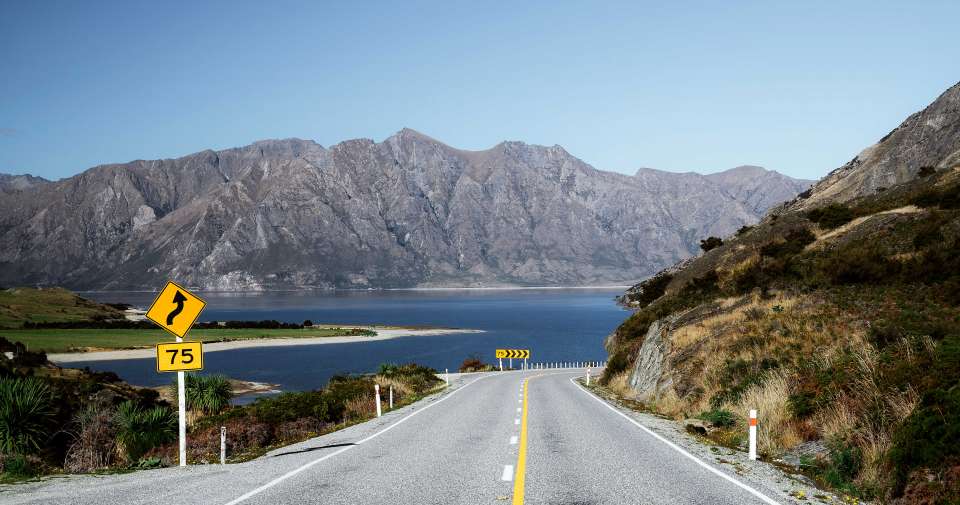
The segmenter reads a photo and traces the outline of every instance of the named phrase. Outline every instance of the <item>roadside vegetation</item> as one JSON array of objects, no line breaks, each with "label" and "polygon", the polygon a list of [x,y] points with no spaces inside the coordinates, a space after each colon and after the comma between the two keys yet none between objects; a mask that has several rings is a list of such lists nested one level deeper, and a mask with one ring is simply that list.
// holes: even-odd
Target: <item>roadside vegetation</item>
[{"label": "roadside vegetation", "polygon": [[[746,414],[751,407],[760,411],[759,446],[762,456],[796,466],[821,484],[857,497],[893,503],[960,503],[960,241],[960,170],[957,166],[846,204],[835,204],[805,212],[775,214],[725,240],[682,268],[655,276],[624,296],[621,302],[637,309],[608,342],[609,363],[601,382],[621,396],[640,400],[649,409],[679,419],[699,418],[711,424],[710,439],[725,445],[742,448],[746,441]],[[657,386],[639,393],[628,386],[634,364],[646,339],[662,339],[666,349]]]},{"label": "roadside vegetation", "polygon": [[492,364],[483,363],[479,356],[475,355],[471,355],[463,361],[458,370],[460,373],[483,372],[487,372],[497,370]]},{"label": "roadside vegetation", "polygon": [[[399,365],[384,364],[376,374],[353,376],[342,375],[333,377],[324,388],[312,391],[282,393],[276,396],[261,398],[250,405],[227,407],[218,410],[211,408],[194,410],[198,415],[193,419],[188,436],[188,460],[192,463],[219,462],[220,438],[220,426],[226,427],[228,462],[238,462],[255,458],[273,449],[332,432],[376,417],[375,385],[379,385],[381,393],[381,408],[384,413],[389,411],[389,391],[393,389],[394,409],[410,404],[442,388],[443,384],[433,369],[413,364]],[[176,443],[156,447],[149,455],[166,465],[177,463]],[[214,384],[207,384],[204,390],[215,391],[221,388]],[[201,400],[196,405],[207,408],[211,402]],[[187,390],[188,403],[191,403],[191,391]]]},{"label": "roadside vegetation", "polygon": [[[156,389],[132,387],[113,374],[59,367],[47,361],[44,355],[0,338],[0,482],[14,482],[51,474],[125,471],[177,464],[176,386],[162,396]],[[229,461],[241,461],[259,456],[271,449],[330,432],[375,417],[374,384],[381,385],[383,410],[388,411],[389,391],[393,388],[395,409],[440,389],[443,383],[430,368],[412,365],[382,365],[377,374],[333,377],[323,389],[304,392],[290,392],[258,399],[252,405],[231,406],[232,389],[229,380],[222,376],[187,374],[186,401],[188,408],[188,460],[192,463],[219,462],[220,426],[226,426]]]}]

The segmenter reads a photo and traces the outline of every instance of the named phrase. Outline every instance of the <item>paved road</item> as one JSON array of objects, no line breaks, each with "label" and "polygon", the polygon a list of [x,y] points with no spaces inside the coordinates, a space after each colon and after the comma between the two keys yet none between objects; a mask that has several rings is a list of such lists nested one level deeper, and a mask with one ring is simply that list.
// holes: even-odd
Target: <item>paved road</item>
[{"label": "paved road", "polygon": [[570,380],[583,372],[546,370],[457,376],[445,392],[372,421],[276,451],[258,460],[236,465],[207,465],[154,470],[121,475],[60,477],[39,483],[4,487],[0,493],[0,504],[210,504],[214,505],[263,504],[473,504],[496,503],[563,504],[739,504],[784,502],[781,490],[743,484],[736,474],[695,458],[649,432]]}]

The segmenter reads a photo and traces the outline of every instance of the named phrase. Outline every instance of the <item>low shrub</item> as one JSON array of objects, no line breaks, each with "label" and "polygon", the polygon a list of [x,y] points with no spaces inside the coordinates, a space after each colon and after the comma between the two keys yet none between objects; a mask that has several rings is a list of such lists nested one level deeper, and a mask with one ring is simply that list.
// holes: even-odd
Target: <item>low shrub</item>
[{"label": "low shrub", "polygon": [[171,441],[176,437],[177,420],[171,409],[159,406],[147,409],[143,409],[132,401],[126,401],[117,408],[115,415],[117,445],[125,456],[128,463],[135,463],[148,451],[155,447]]},{"label": "low shrub", "polygon": [[68,449],[64,463],[64,470],[77,473],[97,471],[112,466],[115,462],[116,452],[116,439],[117,429],[114,421],[115,411],[111,405],[89,405],[75,416],[76,431],[73,442]]},{"label": "low shrub", "polygon": [[[206,414],[215,414],[220,412],[228,406],[233,395],[232,387],[228,379],[221,375],[199,375],[192,373],[186,373],[185,378],[186,403],[188,409]],[[176,381],[170,386],[175,399],[178,391]]]},{"label": "low shrub", "polygon": [[700,419],[709,422],[716,427],[733,427],[736,423],[736,418],[732,412],[722,409],[714,409],[709,411],[706,411],[697,416]]},{"label": "low shrub", "polygon": [[483,370],[490,368],[490,365],[484,364],[481,360],[478,355],[472,355],[463,361],[458,370],[459,372],[464,373],[475,372]]},{"label": "low shrub", "polygon": [[0,453],[11,454],[29,454],[38,451],[45,442],[55,413],[53,391],[40,379],[31,377],[27,378],[13,377],[15,378],[0,378]]},{"label": "low shrub", "polygon": [[818,224],[822,229],[834,229],[850,221],[855,217],[853,211],[847,206],[839,203],[835,203],[827,206],[811,210],[807,214],[808,219]]},{"label": "low shrub", "polygon": [[718,237],[711,236],[707,238],[700,241],[700,248],[705,252],[707,252],[723,245],[723,240]]},{"label": "low shrub", "polygon": [[815,235],[807,228],[801,228],[790,232],[781,240],[777,240],[763,245],[760,250],[761,255],[774,258],[782,258],[798,254],[803,251],[808,244],[813,243],[816,239]]}]

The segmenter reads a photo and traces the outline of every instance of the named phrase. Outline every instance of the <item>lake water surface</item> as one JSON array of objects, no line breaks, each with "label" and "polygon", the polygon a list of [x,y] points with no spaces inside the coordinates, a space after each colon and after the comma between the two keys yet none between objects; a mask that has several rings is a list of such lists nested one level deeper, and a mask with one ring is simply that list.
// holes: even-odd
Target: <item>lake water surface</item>
[{"label": "lake water surface", "polygon": [[[300,323],[307,319],[317,323],[408,325],[480,329],[486,332],[442,335],[401,337],[389,340],[335,344],[249,348],[206,353],[204,373],[219,373],[238,379],[277,384],[284,390],[306,390],[322,387],[332,375],[339,373],[362,373],[376,370],[381,363],[417,363],[441,370],[448,368],[454,372],[465,357],[476,355],[493,364],[495,348],[530,348],[533,361],[582,361],[607,359],[601,341],[630,314],[615,304],[613,298],[623,292],[621,288],[577,289],[289,292],[257,294],[205,293],[206,307],[198,320],[275,320]],[[69,366],[114,371],[130,383],[149,386],[171,383],[171,374],[156,374],[154,359],[80,362]],[[102,302],[123,302],[146,308],[153,300],[153,293],[93,293],[83,295]]]}]

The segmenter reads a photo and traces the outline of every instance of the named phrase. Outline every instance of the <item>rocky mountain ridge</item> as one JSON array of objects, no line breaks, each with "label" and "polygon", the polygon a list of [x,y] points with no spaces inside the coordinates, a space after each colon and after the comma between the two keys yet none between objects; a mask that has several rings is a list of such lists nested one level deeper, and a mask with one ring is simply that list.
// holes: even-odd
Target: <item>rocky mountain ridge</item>
[{"label": "rocky mountain ridge", "polygon": [[833,171],[815,184],[807,198],[798,199],[789,205],[788,209],[808,209],[836,202],[846,202],[883,191],[889,188],[916,178],[925,167],[929,170],[944,170],[960,164],[960,82],[945,91],[929,105],[922,110],[913,114],[875,144],[863,150],[849,162]]},{"label": "rocky mountain ridge", "polygon": [[269,140],[223,151],[204,151],[179,158],[97,166],[66,180],[34,184],[0,195],[0,284],[61,285],[77,289],[151,289],[169,277],[202,289],[243,290],[306,288],[387,288],[425,286],[573,285],[624,283],[640,279],[695,252],[702,237],[727,234],[757,220],[770,201],[787,200],[804,186],[774,172],[769,189],[731,173],[709,176],[642,170],[635,176],[597,170],[556,146],[548,147],[508,141],[483,151],[462,151],[407,128],[379,143],[366,139],[349,140],[327,148],[302,139]]}]

